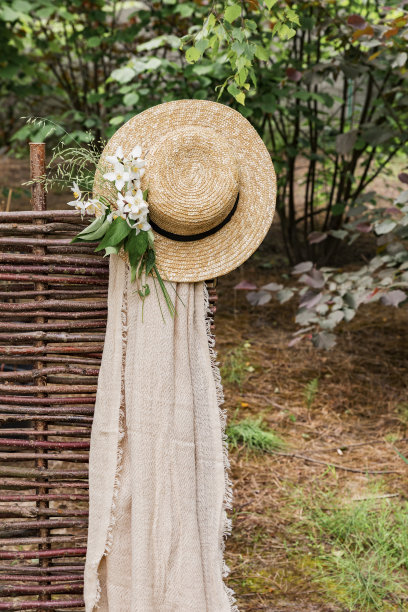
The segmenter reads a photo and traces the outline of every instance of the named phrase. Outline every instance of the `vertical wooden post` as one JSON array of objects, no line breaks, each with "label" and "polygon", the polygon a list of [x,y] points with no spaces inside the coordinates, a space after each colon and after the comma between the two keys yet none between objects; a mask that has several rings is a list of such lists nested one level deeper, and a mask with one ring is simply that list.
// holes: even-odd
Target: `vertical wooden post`
[{"label": "vertical wooden post", "polygon": [[[45,143],[30,143],[30,170],[31,180],[35,180],[45,176]],[[34,211],[46,211],[46,196],[44,186],[41,182],[36,182],[32,184],[31,191],[32,195],[31,204]],[[35,439],[39,441],[47,441],[47,432],[48,424],[43,420],[39,419],[34,421],[34,429],[38,432],[45,432],[36,434]],[[49,535],[49,529],[45,528],[39,528],[39,534],[43,541],[39,546],[39,550],[45,550],[49,548],[49,544],[45,540]],[[35,462],[37,468],[48,469],[48,461],[40,456]],[[46,487],[41,485],[41,480],[44,480],[44,485],[47,481],[46,478],[40,480],[39,485],[36,489],[36,495],[44,495],[48,492]],[[33,246],[33,254],[38,255],[46,255],[46,246]],[[39,376],[34,379],[34,384],[45,387],[47,383],[46,376]],[[36,504],[38,508],[49,508],[49,500],[38,500]],[[39,557],[39,563],[40,567],[47,567],[49,564],[49,558]],[[44,291],[46,288],[46,284],[38,281],[35,285],[35,291]],[[40,360],[35,362],[35,367],[40,373],[44,366],[44,362]],[[39,601],[49,601],[51,596],[47,593],[39,595]],[[36,323],[45,323],[46,320],[44,316],[38,316],[34,319]],[[35,301],[45,301],[45,296],[40,294],[36,296]],[[44,219],[35,219],[33,224],[40,225],[44,223]],[[39,340],[35,344],[39,347],[44,347],[46,342]],[[46,397],[46,392],[37,394],[38,397]],[[47,453],[42,449],[37,449],[40,452]],[[46,612],[45,607],[41,612]]]},{"label": "vertical wooden post", "polygon": [[[30,143],[30,172],[31,180],[35,180],[45,175],[45,143]],[[44,186],[39,182],[32,184],[31,191],[32,197],[31,202],[33,210],[40,211],[46,210],[46,199]]]}]

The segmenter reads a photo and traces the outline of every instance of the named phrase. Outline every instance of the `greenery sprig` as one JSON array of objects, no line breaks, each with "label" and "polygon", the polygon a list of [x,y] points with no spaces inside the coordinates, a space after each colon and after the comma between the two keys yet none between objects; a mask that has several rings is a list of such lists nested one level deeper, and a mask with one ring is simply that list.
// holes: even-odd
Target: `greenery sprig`
[{"label": "greenery sprig", "polygon": [[[102,162],[99,151],[106,143],[97,143],[91,139],[87,147],[82,145],[73,138],[74,144],[68,147],[62,139],[53,150],[53,154],[47,168],[52,171],[38,179],[46,189],[71,186],[74,198],[68,204],[81,212],[81,216],[90,215],[96,218],[73,238],[72,242],[98,242],[95,252],[105,251],[105,255],[116,254],[123,252],[127,254],[131,271],[131,282],[135,283],[137,293],[143,301],[151,293],[147,278],[151,276],[155,285],[157,296],[156,279],[171,316],[175,316],[175,306],[157,266],[153,232],[149,223],[149,209],[147,201],[148,190],[141,191],[141,179],[145,171],[145,161],[142,157],[142,150],[140,146],[135,146],[129,155],[125,156],[121,147],[117,149],[115,155],[109,156]],[[51,121],[41,118],[31,118],[27,120],[42,126],[49,125],[51,130],[61,131],[61,127]],[[103,192],[93,198],[93,188],[96,177],[98,182],[103,182]]]}]

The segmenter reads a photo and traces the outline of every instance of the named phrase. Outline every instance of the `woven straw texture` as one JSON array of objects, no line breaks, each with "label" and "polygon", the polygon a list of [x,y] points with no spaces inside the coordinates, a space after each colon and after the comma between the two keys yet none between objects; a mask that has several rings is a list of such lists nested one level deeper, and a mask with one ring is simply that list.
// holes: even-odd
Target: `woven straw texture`
[{"label": "woven straw texture", "polygon": [[[230,521],[225,511],[231,507],[231,487],[228,476],[228,458],[221,384],[215,358],[207,313],[207,295],[204,283],[176,283],[176,289],[181,299],[176,301],[177,317],[171,319],[161,295],[159,301],[153,293],[147,298],[142,323],[142,302],[130,282],[128,266],[121,258],[112,254],[110,261],[107,328],[98,386],[91,440],[89,471],[90,501],[88,540],[84,586],[86,612],[92,612],[97,604],[101,612],[238,612],[232,592],[222,581],[228,570],[223,561],[224,537],[230,532]],[[160,305],[165,319],[161,318]]]},{"label": "woven straw texture", "polygon": [[[239,193],[238,205],[231,219],[212,235],[193,241],[177,241],[155,232],[155,244],[158,267],[163,276],[172,281],[199,281],[223,275],[240,265],[255,251],[264,238],[272,222],[276,197],[276,177],[269,153],[262,140],[250,123],[238,112],[222,104],[199,100],[181,100],[157,105],[135,116],[119,129],[109,141],[101,157],[101,165],[106,165],[105,155],[113,155],[120,144],[126,156],[136,144],[141,144],[146,161],[146,170],[142,186],[149,189],[148,201],[152,222],[168,232],[181,235],[195,235],[212,229],[220,224],[232,209]],[[97,195],[107,189],[106,184],[98,178],[93,191]]]}]

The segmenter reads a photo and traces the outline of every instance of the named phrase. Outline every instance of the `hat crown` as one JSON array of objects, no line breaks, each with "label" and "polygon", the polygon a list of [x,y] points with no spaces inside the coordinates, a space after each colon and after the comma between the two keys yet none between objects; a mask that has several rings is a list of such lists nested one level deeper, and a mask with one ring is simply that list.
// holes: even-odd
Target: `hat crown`
[{"label": "hat crown", "polygon": [[143,187],[148,189],[148,197],[150,218],[159,227],[167,232],[180,235],[191,236],[211,230],[224,221],[233,208],[238,194],[239,186],[239,166],[234,153],[227,141],[217,130],[201,126],[189,125],[175,130],[167,134],[149,149],[146,159],[146,172],[143,178]]}]

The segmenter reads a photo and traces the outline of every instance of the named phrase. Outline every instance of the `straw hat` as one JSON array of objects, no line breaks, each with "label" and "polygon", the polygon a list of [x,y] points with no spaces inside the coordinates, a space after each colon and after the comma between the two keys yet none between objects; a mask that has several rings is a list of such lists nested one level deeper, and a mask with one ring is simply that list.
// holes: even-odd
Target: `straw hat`
[{"label": "straw hat", "polygon": [[126,156],[136,144],[141,146],[146,163],[146,170],[142,180],[142,189],[148,188],[149,217],[154,232],[157,264],[162,276],[172,281],[200,281],[226,274],[241,264],[255,251],[266,235],[274,214],[276,194],[276,177],[269,153],[258,133],[240,113],[222,104],[200,100],[181,100],[157,105],[133,117],[114,134],[102,153],[101,163],[106,155],[113,155],[120,144]]}]

